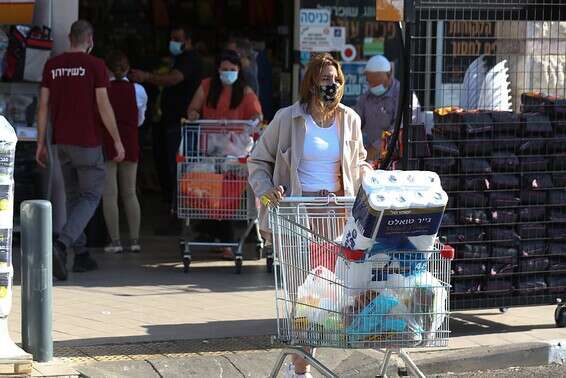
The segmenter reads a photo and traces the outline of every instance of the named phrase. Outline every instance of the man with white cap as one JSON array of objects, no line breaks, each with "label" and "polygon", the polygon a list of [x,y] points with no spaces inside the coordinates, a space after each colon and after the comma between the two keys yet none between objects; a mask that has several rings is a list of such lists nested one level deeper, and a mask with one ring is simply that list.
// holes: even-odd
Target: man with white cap
[{"label": "man with white cap", "polygon": [[368,152],[367,161],[378,160],[381,148],[382,131],[392,130],[394,126],[395,118],[400,92],[400,82],[392,76],[391,64],[388,59],[381,55],[374,55],[367,63],[365,69],[365,73],[368,83],[368,91],[360,96],[356,105],[355,109],[361,117],[362,122],[361,126],[364,137],[364,143]]}]

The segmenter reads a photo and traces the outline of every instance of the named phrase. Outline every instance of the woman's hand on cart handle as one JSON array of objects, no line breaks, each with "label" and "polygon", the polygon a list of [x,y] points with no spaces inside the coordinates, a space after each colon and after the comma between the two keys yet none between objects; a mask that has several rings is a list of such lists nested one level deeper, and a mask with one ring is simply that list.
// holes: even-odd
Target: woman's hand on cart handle
[{"label": "woman's hand on cart handle", "polygon": [[286,189],[284,186],[278,186],[271,189],[261,197],[260,202],[266,207],[277,207],[282,199]]},{"label": "woman's hand on cart handle", "polygon": [[190,109],[187,113],[187,117],[188,121],[195,121],[199,119],[200,118],[200,114],[197,110],[193,109]]}]

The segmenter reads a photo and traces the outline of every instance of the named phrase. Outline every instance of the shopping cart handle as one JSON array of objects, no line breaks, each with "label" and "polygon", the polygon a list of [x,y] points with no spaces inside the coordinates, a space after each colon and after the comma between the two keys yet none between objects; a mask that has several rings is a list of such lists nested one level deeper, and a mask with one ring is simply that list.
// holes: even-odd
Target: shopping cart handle
[{"label": "shopping cart handle", "polygon": [[253,127],[257,127],[260,123],[260,119],[244,120],[218,119],[200,119],[192,121],[185,118],[181,118],[181,123],[183,126],[188,125],[212,125],[212,126],[216,125],[220,126],[229,125],[244,125]]},{"label": "shopping cart handle", "polygon": [[322,204],[333,203],[337,204],[354,202],[355,197],[351,196],[337,196],[332,193],[325,197],[304,197],[298,196],[284,197],[280,203],[287,203],[291,204],[302,203],[311,203]]}]

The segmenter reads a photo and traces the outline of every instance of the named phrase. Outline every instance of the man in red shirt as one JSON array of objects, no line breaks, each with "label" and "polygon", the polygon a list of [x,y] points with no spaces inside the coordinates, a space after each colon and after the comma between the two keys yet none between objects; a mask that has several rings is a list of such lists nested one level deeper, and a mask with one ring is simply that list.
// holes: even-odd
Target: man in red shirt
[{"label": "man in red shirt", "polygon": [[89,55],[93,47],[93,28],[87,21],[79,20],[71,25],[69,51],[50,59],[45,65],[41,87],[38,117],[38,137],[36,159],[40,166],[45,167],[47,160],[46,131],[48,113],[50,112],[53,129],[53,144],[57,145],[57,151],[65,185],[67,213],[67,222],[53,242],[53,275],[61,280],[67,279],[66,257],[66,248],[73,247],[75,254],[73,272],[83,272],[96,269],[97,265],[95,260],[91,258],[86,247],[86,238],[84,230],[98,206],[104,186],[105,170],[102,148],[102,131],[99,125],[98,116],[111,136],[117,153],[114,160],[121,161],[124,157],[124,149],[117,128],[114,113],[109,101],[107,91],[109,80],[105,64],[102,60]]}]

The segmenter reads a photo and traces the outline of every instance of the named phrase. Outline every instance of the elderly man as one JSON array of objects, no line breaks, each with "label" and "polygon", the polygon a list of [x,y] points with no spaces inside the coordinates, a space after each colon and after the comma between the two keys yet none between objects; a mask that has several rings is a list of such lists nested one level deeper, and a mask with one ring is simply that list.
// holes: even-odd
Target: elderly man
[{"label": "elderly man", "polygon": [[382,132],[388,130],[392,130],[394,126],[396,111],[398,104],[400,92],[400,83],[392,75],[391,64],[384,56],[376,55],[371,58],[367,63],[365,70],[365,74],[368,82],[368,91],[360,96],[356,105],[355,109],[361,117],[362,122],[361,126],[364,137],[364,143],[368,152],[367,160],[370,161],[376,160],[380,158]]}]

